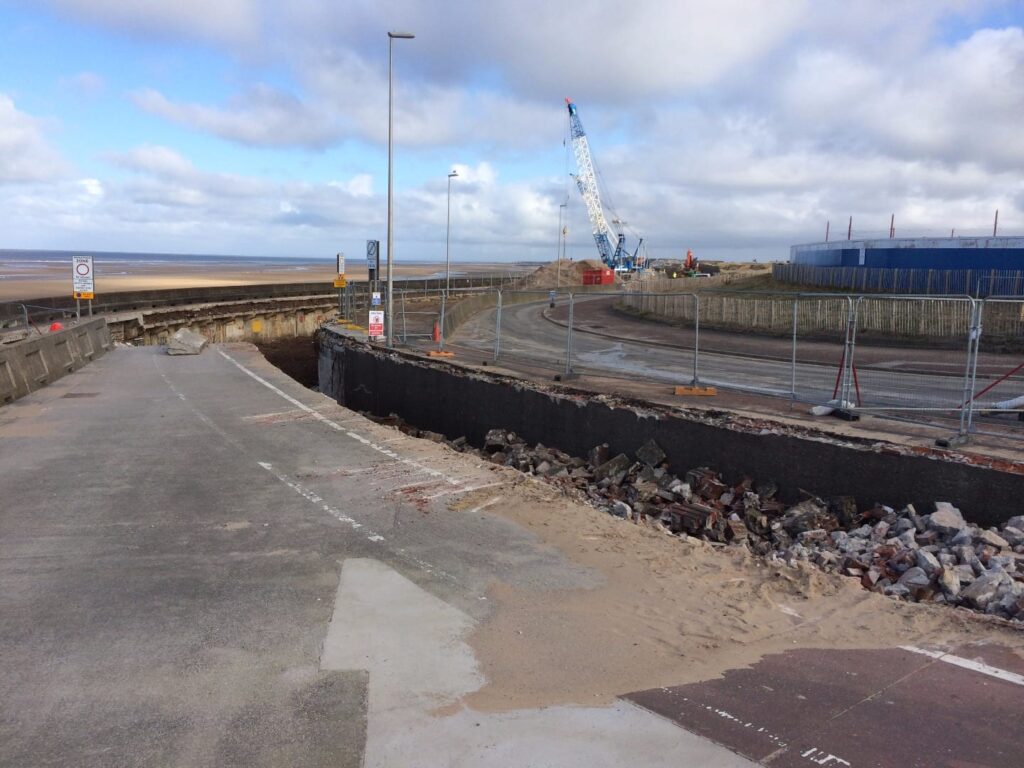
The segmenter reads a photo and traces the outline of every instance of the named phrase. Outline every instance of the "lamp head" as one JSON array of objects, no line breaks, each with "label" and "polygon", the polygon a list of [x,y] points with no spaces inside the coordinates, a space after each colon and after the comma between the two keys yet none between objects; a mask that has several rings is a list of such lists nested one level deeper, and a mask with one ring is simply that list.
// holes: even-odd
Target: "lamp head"
[{"label": "lamp head", "polygon": [[393,32],[389,31],[388,34],[389,38],[396,39],[412,39],[416,36],[412,33],[408,32]]}]

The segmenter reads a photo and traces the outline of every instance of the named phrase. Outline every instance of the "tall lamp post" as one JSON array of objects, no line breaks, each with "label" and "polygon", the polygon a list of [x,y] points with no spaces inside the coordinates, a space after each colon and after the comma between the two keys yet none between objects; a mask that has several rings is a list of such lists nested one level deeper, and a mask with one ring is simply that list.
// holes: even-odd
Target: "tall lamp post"
[{"label": "tall lamp post", "polygon": [[456,169],[447,175],[448,179],[447,210],[446,239],[446,287],[445,294],[448,295],[450,288],[450,227],[451,179],[458,176]]},{"label": "tall lamp post", "polygon": [[389,32],[388,93],[389,98],[388,115],[388,180],[387,203],[387,260],[386,265],[387,291],[386,314],[387,346],[393,348],[393,218],[392,209],[393,185],[393,39],[414,39],[414,34],[407,32]]}]

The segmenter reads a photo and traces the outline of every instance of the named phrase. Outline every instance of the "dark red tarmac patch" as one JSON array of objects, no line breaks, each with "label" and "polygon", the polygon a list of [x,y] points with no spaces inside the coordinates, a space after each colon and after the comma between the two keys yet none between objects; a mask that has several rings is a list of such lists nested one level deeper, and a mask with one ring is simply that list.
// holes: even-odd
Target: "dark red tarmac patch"
[{"label": "dark red tarmac patch", "polygon": [[[752,668],[730,671],[721,679],[691,685],[653,689],[624,697],[740,754],[774,768],[822,766],[862,768],[1019,768],[1024,765],[1024,734],[1019,726],[1024,707],[1024,687],[902,649],[863,651],[800,650],[767,657]],[[1004,670],[1017,671],[1019,659],[991,646],[983,652],[989,664],[1005,660]],[[957,654],[971,659],[980,656],[976,649],[958,649]]]}]

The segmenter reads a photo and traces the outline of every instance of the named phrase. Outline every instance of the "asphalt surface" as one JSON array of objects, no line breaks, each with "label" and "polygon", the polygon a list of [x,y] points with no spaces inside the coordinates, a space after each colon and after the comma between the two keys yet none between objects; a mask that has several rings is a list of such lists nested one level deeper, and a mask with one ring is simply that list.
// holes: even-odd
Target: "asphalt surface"
[{"label": "asphalt surface", "polygon": [[[491,470],[473,458],[377,425],[286,378],[248,345],[226,345],[193,357],[167,358],[159,348],[121,348],[33,395],[0,409],[0,765],[9,766],[666,766],[738,767],[756,765],[1019,766],[1024,742],[1017,726],[1024,700],[1020,658],[992,646],[945,653],[891,648],[870,652],[802,651],[763,658],[758,664],[703,683],[635,692],[604,706],[567,706],[481,713],[453,704],[485,683],[466,635],[492,614],[487,588],[497,581],[522,589],[591,589],[603,579],[491,510],[455,513],[447,502],[470,490],[484,495],[496,480]],[[522,658],[521,665],[545,664],[542,658]]]},{"label": "asphalt surface", "polygon": [[[833,344],[833,362],[827,362],[827,344],[812,342],[798,345],[795,369],[789,356],[779,356],[778,340],[750,340],[733,350],[721,351],[722,339],[717,337],[711,350],[699,351],[696,376],[701,384],[788,397],[795,387],[797,401],[824,403],[834,397],[843,345]],[[913,350],[889,350],[880,356],[876,347],[869,356],[867,365],[858,366],[856,385],[852,393],[864,407],[957,409],[964,398],[964,352],[928,350],[924,359],[918,359]],[[665,328],[652,323],[651,342],[637,339],[636,321],[626,318],[619,325],[607,320],[573,323],[571,371],[636,377],[678,385],[691,383],[695,375],[693,349],[665,345],[661,337]],[[565,299],[560,299],[549,317],[548,301],[506,306],[501,315],[500,359],[523,364],[546,364],[554,370],[566,370],[567,328],[558,318],[566,316]],[[484,311],[469,320],[449,340],[450,345],[492,354],[495,346],[496,310]],[[987,403],[998,397],[1011,397],[1024,391],[1024,381],[1018,376],[982,399]],[[607,303],[607,299],[577,298],[577,306]],[[1007,371],[1020,361],[1009,359],[1006,365]],[[759,354],[751,347],[764,345]]]},{"label": "asphalt surface", "polygon": [[464,633],[490,611],[484,592],[495,579],[523,587],[589,587],[599,580],[498,516],[454,514],[445,505],[455,495],[494,484],[494,475],[469,458],[372,423],[285,377],[248,345],[228,345],[191,357],[167,357],[160,348],[121,348],[41,391],[0,410],[0,649],[0,766],[421,766],[530,764],[567,766],[672,765],[746,766],[750,762],[625,700],[613,707],[531,710],[502,715],[435,717],[431,711],[482,685]]}]

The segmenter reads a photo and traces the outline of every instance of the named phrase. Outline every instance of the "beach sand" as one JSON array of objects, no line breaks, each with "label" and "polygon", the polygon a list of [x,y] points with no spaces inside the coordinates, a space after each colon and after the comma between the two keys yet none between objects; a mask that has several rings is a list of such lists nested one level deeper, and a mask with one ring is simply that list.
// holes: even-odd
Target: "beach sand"
[{"label": "beach sand", "polygon": [[[99,264],[96,273],[96,291],[98,295],[124,291],[263,284],[318,282],[332,281],[335,276],[334,263],[314,264],[308,263],[261,265],[245,264],[236,269],[225,268],[223,264],[212,266],[177,264],[150,264],[141,261],[126,268],[124,264],[118,264],[119,271],[128,274],[104,275]],[[35,266],[20,273],[7,269],[8,278],[0,281],[0,300],[24,300],[71,295],[70,261],[67,266],[48,264]],[[452,275],[493,274],[522,271],[521,267],[506,263],[460,263],[452,265]],[[444,274],[444,263],[418,263],[395,264],[395,276],[399,278],[434,277]],[[349,280],[366,280],[366,264],[356,262],[348,267],[347,276]]]}]

